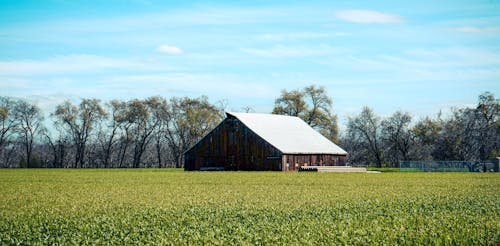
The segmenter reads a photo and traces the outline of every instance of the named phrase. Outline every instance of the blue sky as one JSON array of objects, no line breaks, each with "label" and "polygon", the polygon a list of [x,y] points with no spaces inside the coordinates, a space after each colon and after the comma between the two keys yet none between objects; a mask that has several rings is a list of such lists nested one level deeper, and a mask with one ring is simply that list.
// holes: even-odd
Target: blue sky
[{"label": "blue sky", "polygon": [[417,118],[427,115],[434,115],[441,109],[473,105],[480,93],[488,90],[500,96],[500,1],[255,1],[244,3],[236,1],[63,1],[0,1],[0,94],[32,100],[48,111],[66,98],[76,101],[80,98],[96,97],[104,100],[140,98],[156,95],[168,97],[208,95],[211,101],[226,100],[230,110],[238,111],[245,106],[251,106],[258,112],[270,112],[281,89],[297,89],[311,84],[324,85],[333,99],[335,112],[340,116],[341,125],[351,115],[358,113],[363,105],[368,105],[382,115],[388,115],[397,110],[406,110]]}]

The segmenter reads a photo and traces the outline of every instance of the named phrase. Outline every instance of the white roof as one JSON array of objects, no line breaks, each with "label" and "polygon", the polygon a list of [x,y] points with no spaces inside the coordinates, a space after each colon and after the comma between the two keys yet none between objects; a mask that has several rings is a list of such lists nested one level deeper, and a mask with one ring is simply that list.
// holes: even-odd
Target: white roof
[{"label": "white roof", "polygon": [[340,154],[344,155],[348,153],[312,128],[308,124],[298,117],[269,114],[245,113],[241,113],[227,112],[228,115],[235,117],[255,133],[285,154]]}]

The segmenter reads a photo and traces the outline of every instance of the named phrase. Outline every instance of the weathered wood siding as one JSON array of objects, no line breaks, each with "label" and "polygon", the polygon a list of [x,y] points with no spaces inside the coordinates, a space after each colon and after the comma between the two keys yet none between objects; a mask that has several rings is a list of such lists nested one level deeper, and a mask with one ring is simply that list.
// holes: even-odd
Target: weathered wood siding
[{"label": "weathered wood siding", "polygon": [[283,154],[282,158],[283,162],[284,171],[298,171],[301,166],[345,166],[346,162],[347,156],[343,155],[321,154]]},{"label": "weathered wood siding", "polygon": [[206,136],[191,149],[185,153],[185,170],[198,170],[204,167],[224,167],[225,170],[239,170],[258,171],[263,170],[282,171],[282,159],[281,152],[254,133],[237,119],[233,117],[228,117],[211,132]]}]

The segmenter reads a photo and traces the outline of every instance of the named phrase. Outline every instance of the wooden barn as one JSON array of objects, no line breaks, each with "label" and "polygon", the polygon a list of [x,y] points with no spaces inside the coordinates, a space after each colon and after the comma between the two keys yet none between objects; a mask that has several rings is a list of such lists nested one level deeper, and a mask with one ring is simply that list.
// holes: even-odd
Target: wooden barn
[{"label": "wooden barn", "polygon": [[296,171],[302,166],[344,166],[347,158],[347,152],[320,134],[298,117],[268,114],[242,113],[228,113],[225,119],[214,129],[188,150],[184,153],[185,161],[184,170],[236,170],[259,171]]}]

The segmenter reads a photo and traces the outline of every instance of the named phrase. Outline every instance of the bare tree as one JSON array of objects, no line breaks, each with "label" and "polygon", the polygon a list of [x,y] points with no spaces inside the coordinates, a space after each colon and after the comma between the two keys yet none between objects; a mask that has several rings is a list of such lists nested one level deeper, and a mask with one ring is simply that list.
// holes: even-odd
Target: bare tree
[{"label": "bare tree", "polygon": [[0,159],[0,165],[3,163],[4,166],[10,166],[11,154],[13,154],[12,150],[13,146],[8,147],[8,145],[12,145],[13,141],[13,136],[15,135],[17,126],[18,126],[19,122],[16,118],[15,109],[18,101],[11,98],[7,97],[0,96]]},{"label": "bare tree", "polygon": [[450,160],[465,160],[474,161],[485,160],[492,157],[500,148],[499,139],[500,141],[500,102],[490,93],[486,92],[479,96],[478,105],[473,108],[456,108],[452,110],[453,114],[447,119],[442,121],[442,128],[435,144],[436,150],[433,156],[435,159]]},{"label": "bare tree", "polygon": [[493,94],[489,92],[485,92],[480,95],[478,99],[478,105],[475,110],[478,123],[479,141],[479,159],[484,160],[489,158],[496,157],[495,154],[499,154],[500,146],[500,99],[495,98]]},{"label": "bare tree", "polygon": [[34,104],[29,103],[25,101],[20,101],[16,106],[15,111],[16,117],[19,122],[19,127],[18,127],[21,137],[21,142],[24,148],[26,156],[26,164],[28,168],[33,166],[32,160],[32,156],[34,143],[35,138],[40,132],[44,128],[43,123],[43,117],[41,112],[39,108]]},{"label": "bare tree", "polygon": [[154,128],[153,137],[155,140],[155,157],[158,167],[162,167],[163,161],[163,141],[164,137],[163,136],[166,125],[167,116],[168,112],[168,103],[166,99],[161,97],[152,97],[148,103],[148,104],[151,109],[152,114],[151,115],[152,120],[156,123]]},{"label": "bare tree", "polygon": [[381,123],[382,132],[381,132],[383,141],[386,143],[386,155],[393,165],[393,166],[397,166],[400,160],[409,160],[409,157],[412,146],[414,146],[413,141],[413,137],[410,131],[410,124],[412,119],[411,114],[398,111],[391,116],[383,120]]},{"label": "bare tree", "polygon": [[152,138],[152,135],[160,124],[162,120],[162,115],[165,110],[166,112],[166,100],[160,97],[150,97],[143,101],[136,99],[128,102],[128,112],[126,119],[131,123],[127,131],[127,139],[129,135],[134,143],[133,162],[133,167],[140,167],[142,156],[146,149]]},{"label": "bare tree", "polygon": [[57,120],[53,122],[54,129],[50,132],[46,127],[40,132],[43,137],[42,144],[48,145],[48,149],[51,149],[52,159],[49,167],[61,168],[65,167],[69,167],[67,161],[69,153],[67,152],[68,147],[68,143],[70,142],[67,138],[66,129],[60,126]]},{"label": "bare tree", "polygon": [[75,163],[76,167],[84,167],[85,153],[88,140],[95,124],[104,117],[106,116],[106,113],[102,107],[99,99],[83,99],[79,105],[77,106],[72,105],[71,102],[67,101],[57,106],[56,111],[52,114],[61,126],[65,127],[71,137],[76,150],[75,157]]},{"label": "bare tree", "polygon": [[347,128],[347,132],[348,136],[353,137],[355,141],[360,142],[357,144],[363,147],[368,155],[369,153],[370,160],[375,161],[377,167],[381,167],[383,160],[383,151],[381,141],[381,122],[380,117],[375,114],[371,108],[365,106],[360,114],[356,116],[349,118]]},{"label": "bare tree", "polygon": [[182,98],[177,98],[175,97],[170,100],[169,112],[168,110],[165,132],[165,137],[177,167],[182,167],[182,154],[197,141],[212,129],[220,122],[223,109],[209,103],[207,97],[203,96],[198,98],[190,98],[186,97]]},{"label": "bare tree", "polygon": [[429,117],[425,117],[417,122],[411,129],[411,134],[414,138],[415,146],[415,158],[421,160],[429,160],[433,159],[433,154],[436,153],[437,141],[440,133],[443,127],[442,121],[439,117],[435,119]]},{"label": "bare tree", "polygon": [[118,142],[119,152],[119,167],[125,167],[125,161],[129,145],[131,144],[132,140],[131,127],[132,129],[133,122],[128,110],[128,102],[126,106],[119,111],[119,117],[117,117],[121,134],[120,134]]},{"label": "bare tree", "polygon": [[255,109],[251,106],[247,106],[249,105],[242,107],[242,112],[249,113],[255,113]]},{"label": "bare tree", "polygon": [[[142,100],[119,101],[114,100],[106,104],[109,115],[97,99],[83,99],[79,105],[73,105],[67,101],[57,106],[52,116],[54,120],[52,128],[45,128],[42,123],[43,118],[40,110],[37,106],[27,102],[6,97],[0,97],[0,166],[5,167],[26,166],[34,166],[38,158],[42,167],[163,167],[171,165],[182,167],[183,153],[216,126],[224,116],[225,103],[211,104],[206,96],[196,98],[187,97],[166,99],[161,97],[152,97]],[[342,134],[341,146],[349,152],[349,162],[355,164],[375,163],[379,167],[388,161],[394,164],[401,160],[415,159],[436,160],[461,160],[480,161],[500,155],[500,101],[491,93],[486,92],[480,95],[476,107],[453,108],[449,117],[422,118],[413,125],[410,113],[398,112],[382,120],[371,108],[364,107],[361,113],[349,118],[346,131]],[[277,99],[273,112],[282,114],[298,116],[324,135],[335,140],[338,131],[336,115],[332,113],[332,102],[323,87],[309,86],[301,90],[283,91],[281,97]],[[479,169],[472,164],[471,170]]]},{"label": "bare tree", "polygon": [[123,111],[126,110],[127,104],[124,102],[116,100],[113,100],[108,103],[104,104],[106,105],[108,117],[104,118],[100,125],[97,140],[99,147],[100,158],[104,168],[111,167],[112,161],[113,152],[116,147],[117,142],[119,137],[120,123],[123,117]]}]

